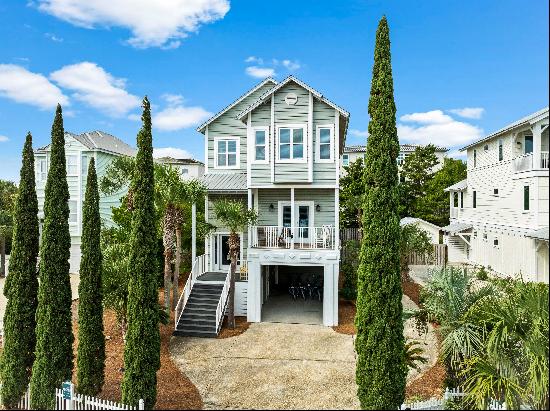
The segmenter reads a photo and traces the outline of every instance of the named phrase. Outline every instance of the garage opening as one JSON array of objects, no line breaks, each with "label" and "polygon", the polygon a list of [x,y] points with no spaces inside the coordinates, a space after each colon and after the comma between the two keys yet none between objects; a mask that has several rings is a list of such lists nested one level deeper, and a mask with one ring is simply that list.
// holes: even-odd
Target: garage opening
[{"label": "garage opening", "polygon": [[272,322],[306,324],[323,324],[323,266],[262,266],[262,322]]}]

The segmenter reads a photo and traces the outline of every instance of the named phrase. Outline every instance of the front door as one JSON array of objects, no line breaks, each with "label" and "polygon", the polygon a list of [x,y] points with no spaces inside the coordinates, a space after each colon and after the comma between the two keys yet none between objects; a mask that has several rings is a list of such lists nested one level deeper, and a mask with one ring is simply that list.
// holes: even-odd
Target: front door
[{"label": "front door", "polygon": [[296,204],[294,222],[291,221],[291,205],[282,205],[282,211],[281,221],[283,227],[294,227],[294,243],[297,245],[310,242],[311,226],[311,217],[312,209],[311,205],[305,204]]},{"label": "front door", "polygon": [[[228,246],[229,234],[219,234],[217,240],[217,246],[218,254],[217,258],[219,270],[223,271],[227,271],[229,268],[231,263],[229,245]],[[238,254],[238,259],[240,258]],[[240,249],[239,252],[240,254]]]}]

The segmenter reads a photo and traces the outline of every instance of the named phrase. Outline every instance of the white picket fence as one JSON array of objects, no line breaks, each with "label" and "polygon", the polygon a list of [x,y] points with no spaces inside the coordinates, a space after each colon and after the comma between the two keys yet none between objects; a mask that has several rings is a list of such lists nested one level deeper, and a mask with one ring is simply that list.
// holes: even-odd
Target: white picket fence
[{"label": "white picket fence", "polygon": [[[93,397],[81,395],[74,392],[74,386],[71,382],[70,389],[72,399],[65,399],[64,396],[63,389],[55,389],[55,410],[143,410],[145,409],[143,400],[139,400],[139,403],[137,407]],[[29,387],[17,406],[17,409],[22,410],[29,410],[30,409],[30,387]],[[2,386],[0,382],[0,391]]]}]

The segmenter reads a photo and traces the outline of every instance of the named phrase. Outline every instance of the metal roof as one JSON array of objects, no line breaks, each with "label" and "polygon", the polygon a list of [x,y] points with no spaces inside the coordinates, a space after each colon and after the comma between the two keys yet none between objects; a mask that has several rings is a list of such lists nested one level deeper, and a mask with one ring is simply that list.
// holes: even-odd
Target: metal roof
[{"label": "metal roof", "polygon": [[208,192],[219,192],[223,193],[234,192],[247,192],[247,182],[246,173],[212,173],[210,174],[206,174],[198,179],[206,186]]},{"label": "metal roof", "polygon": [[536,119],[541,116],[548,116],[549,108],[547,107],[540,110],[510,124],[499,130],[492,133],[487,136],[468,145],[460,149],[459,151],[464,151],[471,147],[479,144],[499,135],[518,127],[530,124],[530,122]]},{"label": "metal roof", "polygon": [[217,113],[197,128],[196,131],[201,132],[201,133],[205,130],[206,126],[212,122],[225,113],[251,94],[263,86],[268,83],[272,83],[273,85],[277,85],[277,81],[270,77],[268,77],[259,83],[251,89],[242,95],[237,99]]},{"label": "metal roof", "polygon": [[440,227],[423,219],[411,217],[403,217],[400,221],[400,225],[403,226],[419,223],[423,223],[433,227],[436,228],[440,229]]},{"label": "metal roof", "polygon": [[549,241],[549,227],[543,227],[543,228],[527,233],[526,236],[529,237],[541,240],[548,241]]},{"label": "metal roof", "polygon": [[155,160],[160,163],[167,164],[191,165],[205,165],[202,162],[191,158],[176,158],[170,157],[166,156],[168,157],[164,157],[156,158]]},{"label": "metal roof", "polygon": [[[344,147],[344,153],[347,153],[366,152],[366,146],[364,145],[356,145],[352,146],[348,146]],[[400,152],[413,152],[417,149],[416,148],[421,146],[422,145],[406,144],[400,144]],[[436,152],[445,152],[449,151],[447,148],[443,147],[435,146],[436,148]]]},{"label": "metal roof", "polygon": [[443,231],[448,232],[448,234],[453,235],[472,228],[473,226],[472,224],[466,223],[452,223],[440,229]]},{"label": "metal roof", "polygon": [[[87,148],[92,151],[98,150],[99,151],[103,151],[115,154],[130,156],[136,156],[137,150],[113,135],[100,131],[92,131],[80,134],[76,134],[69,132],[65,132],[65,136],[69,136],[78,141]],[[46,145],[36,151],[44,151],[49,148],[50,144]]]},{"label": "metal roof", "polygon": [[444,189],[445,192],[454,191],[460,191],[466,189],[468,184],[467,183],[467,179],[465,179],[461,181]]}]

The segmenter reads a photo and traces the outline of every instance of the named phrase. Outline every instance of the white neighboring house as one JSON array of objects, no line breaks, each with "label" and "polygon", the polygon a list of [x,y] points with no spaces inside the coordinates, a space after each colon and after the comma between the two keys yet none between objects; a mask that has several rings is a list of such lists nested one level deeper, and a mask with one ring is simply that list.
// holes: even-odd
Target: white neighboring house
[{"label": "white neighboring house", "polygon": [[548,282],[549,270],[549,109],[545,108],[517,121],[490,135],[461,149],[467,152],[467,179],[445,189],[450,193],[450,225],[443,228],[451,262],[460,262],[486,266],[498,274],[509,276],[521,275],[524,280]]},{"label": "white neighboring house", "polygon": [[[342,177],[347,173],[344,167],[347,166],[355,161],[359,158],[364,158],[366,154],[366,146],[362,145],[356,145],[352,146],[345,146],[340,159],[340,172]],[[407,144],[400,144],[400,151],[397,160],[400,171],[406,157],[413,153],[419,145]],[[436,147],[435,154],[439,162],[433,167],[432,172],[435,172],[442,168],[444,160],[447,155],[448,149],[443,147]]]},{"label": "white neighboring house", "polygon": [[188,158],[161,157],[154,160],[163,164],[167,164],[175,168],[179,171],[180,176],[183,180],[196,179],[200,177],[204,174],[205,168],[204,163],[194,159]]},{"label": "white neighboring house", "polygon": [[[80,250],[82,227],[82,208],[85,193],[89,159],[95,158],[98,183],[113,159],[119,156],[132,156],[136,155],[136,150],[119,139],[107,133],[99,131],[93,131],[80,134],[65,132],[65,147],[67,178],[70,196],[69,203],[70,214],[69,219],[69,226],[71,237],[70,264],[70,272],[75,274],[79,272],[81,254]],[[35,150],[36,187],[39,209],[40,233],[42,229],[44,214],[43,209],[47,176],[50,160],[50,145]],[[100,212],[102,223],[108,226],[112,224],[112,213],[111,208],[120,205],[120,200],[126,193],[127,189],[125,188],[108,196],[100,195]]]},{"label": "white neighboring house", "polygon": [[429,234],[432,244],[440,244],[440,235],[441,227],[419,218],[409,217],[405,217],[400,220],[400,225],[403,226],[414,224]]}]

